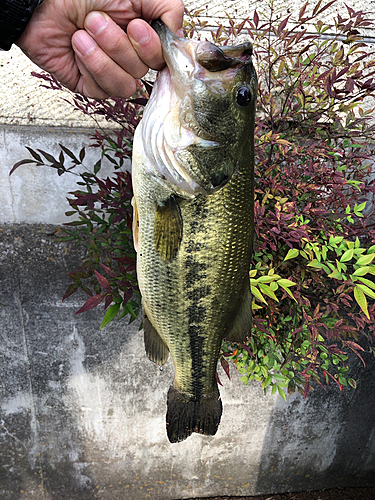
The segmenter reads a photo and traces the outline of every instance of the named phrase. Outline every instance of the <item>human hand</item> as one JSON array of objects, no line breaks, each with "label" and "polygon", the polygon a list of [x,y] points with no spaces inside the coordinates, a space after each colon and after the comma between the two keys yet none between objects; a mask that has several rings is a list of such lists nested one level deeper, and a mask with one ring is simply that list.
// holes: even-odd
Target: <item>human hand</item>
[{"label": "human hand", "polygon": [[[16,43],[33,62],[53,75],[58,81],[71,90],[96,99],[103,99],[109,96],[128,98],[135,92],[136,86],[135,80],[145,75],[149,68],[160,70],[164,64],[159,37],[147,22],[160,17],[174,32],[182,27],[183,7],[182,0],[82,0],[45,0],[43,4],[36,9],[26,29]],[[127,34],[122,30],[127,27]]]}]

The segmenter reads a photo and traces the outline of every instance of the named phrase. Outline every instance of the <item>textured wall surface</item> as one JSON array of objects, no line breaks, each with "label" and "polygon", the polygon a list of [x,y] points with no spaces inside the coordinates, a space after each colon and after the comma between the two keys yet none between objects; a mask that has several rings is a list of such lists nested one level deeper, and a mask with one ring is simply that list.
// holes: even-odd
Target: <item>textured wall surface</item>
[{"label": "textured wall surface", "polygon": [[358,390],[345,390],[342,395],[333,388],[328,392],[318,389],[305,400],[298,394],[288,397],[286,403],[278,396],[265,396],[258,383],[244,387],[232,366],[232,382],[220,371],[222,383],[223,417],[216,437],[204,437],[196,434],[179,444],[169,444],[165,429],[166,395],[173,378],[173,368],[170,359],[162,370],[147,359],[144,351],[142,333],[135,324],[126,327],[126,321],[116,322],[99,331],[102,309],[74,317],[85,297],[73,297],[61,304],[61,298],[69,282],[66,273],[79,263],[79,255],[68,244],[55,242],[56,226],[0,226],[0,316],[0,497],[12,500],[24,499],[53,500],[141,500],[150,498],[160,500],[222,495],[245,495],[351,485],[375,485],[375,363],[370,358],[366,370],[353,359],[354,376],[358,381]]},{"label": "textured wall surface", "polygon": [[[31,223],[38,222],[60,224],[68,221],[64,214],[69,208],[67,200],[68,193],[78,189],[77,182],[80,178],[71,174],[58,175],[56,170],[48,167],[30,164],[22,165],[9,177],[9,173],[15,163],[24,158],[32,158],[25,146],[35,150],[40,149],[49,153],[58,158],[61,151],[59,144],[60,142],[78,157],[81,148],[85,147],[86,153],[84,161],[86,168],[92,171],[93,166],[101,156],[101,151],[97,148],[88,147],[90,142],[89,137],[94,134],[94,129],[70,129],[59,127],[14,126],[0,125],[0,197],[1,203],[0,222],[13,223],[26,222]],[[113,170],[108,161],[103,160],[99,177],[112,176]],[[70,166],[71,162],[67,161],[65,166]]]}]

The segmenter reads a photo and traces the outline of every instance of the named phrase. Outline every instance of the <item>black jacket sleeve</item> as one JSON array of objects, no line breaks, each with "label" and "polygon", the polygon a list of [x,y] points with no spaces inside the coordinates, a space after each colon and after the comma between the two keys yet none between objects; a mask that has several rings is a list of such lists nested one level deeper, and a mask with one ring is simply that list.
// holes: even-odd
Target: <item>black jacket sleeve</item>
[{"label": "black jacket sleeve", "polygon": [[4,50],[9,50],[11,46],[21,35],[25,29],[35,9],[41,4],[43,0],[0,0],[0,48]]}]

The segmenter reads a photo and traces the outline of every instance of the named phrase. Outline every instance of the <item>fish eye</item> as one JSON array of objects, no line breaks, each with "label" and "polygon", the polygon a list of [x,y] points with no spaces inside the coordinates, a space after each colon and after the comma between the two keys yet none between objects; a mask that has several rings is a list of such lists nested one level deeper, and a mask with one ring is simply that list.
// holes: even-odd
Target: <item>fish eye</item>
[{"label": "fish eye", "polygon": [[242,86],[237,89],[236,97],[236,101],[237,103],[240,107],[244,107],[246,106],[250,103],[252,95],[250,89],[246,86]]}]

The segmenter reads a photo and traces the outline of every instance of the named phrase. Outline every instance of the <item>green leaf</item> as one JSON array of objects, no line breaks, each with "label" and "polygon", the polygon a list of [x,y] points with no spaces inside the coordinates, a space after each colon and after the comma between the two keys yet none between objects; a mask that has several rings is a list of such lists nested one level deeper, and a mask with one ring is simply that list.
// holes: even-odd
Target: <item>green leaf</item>
[{"label": "green leaf", "polygon": [[335,246],[340,243],[344,238],[345,237],[339,236],[335,236],[337,237],[331,236],[330,235],[329,244],[329,245],[334,246]]},{"label": "green leaf", "polygon": [[354,254],[354,249],[352,248],[344,252],[340,259],[340,262],[344,262],[348,261],[352,259]]},{"label": "green leaf", "polygon": [[375,256],[375,253],[370,253],[372,254],[363,255],[357,260],[356,265],[363,266],[369,265],[373,260]]},{"label": "green leaf", "polygon": [[274,300],[278,302],[278,300],[276,296],[272,290],[269,286],[261,283],[259,283],[259,287],[264,294],[268,296]]},{"label": "green leaf", "polygon": [[352,275],[355,276],[362,276],[366,275],[369,271],[370,270],[370,266],[365,266],[357,269]]},{"label": "green leaf", "polygon": [[283,389],[279,386],[277,386],[278,391],[280,396],[281,396],[284,401],[286,401],[286,395]]},{"label": "green leaf", "polygon": [[115,303],[108,308],[103,319],[100,329],[104,328],[104,327],[116,317],[119,311],[120,307],[120,303]]},{"label": "green leaf", "polygon": [[328,277],[341,280],[343,279],[343,276],[336,268],[332,273],[328,275]]},{"label": "green leaf", "polygon": [[289,250],[284,260],[285,261],[292,259],[298,256],[299,254],[299,250],[294,248]]},{"label": "green leaf", "polygon": [[277,282],[279,286],[280,286],[285,289],[285,288],[290,287],[296,285],[296,283],[290,280],[286,279],[279,279]]},{"label": "green leaf", "polygon": [[368,319],[370,319],[368,311],[367,300],[365,295],[361,289],[360,290],[359,285],[357,285],[354,289],[354,297],[356,301]]},{"label": "green leaf", "polygon": [[374,292],[369,288],[365,285],[358,284],[357,287],[359,287],[364,293],[370,297],[375,299],[375,292]]},{"label": "green leaf", "polygon": [[262,276],[257,279],[258,283],[270,283],[281,277],[278,275],[268,275],[266,276]]},{"label": "green leaf", "polygon": [[358,279],[363,283],[369,287],[373,289],[375,289],[375,284],[374,282],[370,280],[365,278],[359,277]]},{"label": "green leaf", "polygon": [[357,385],[356,381],[354,379],[350,378],[348,378],[348,382],[349,384],[352,388],[356,389]]},{"label": "green leaf", "polygon": [[251,285],[251,291],[252,295],[256,297],[257,299],[266,304],[267,304],[267,302],[257,287]]},{"label": "green leaf", "polygon": [[307,264],[307,266],[316,268],[321,269],[323,266],[324,265],[317,260],[318,259],[313,259],[312,261]]}]

